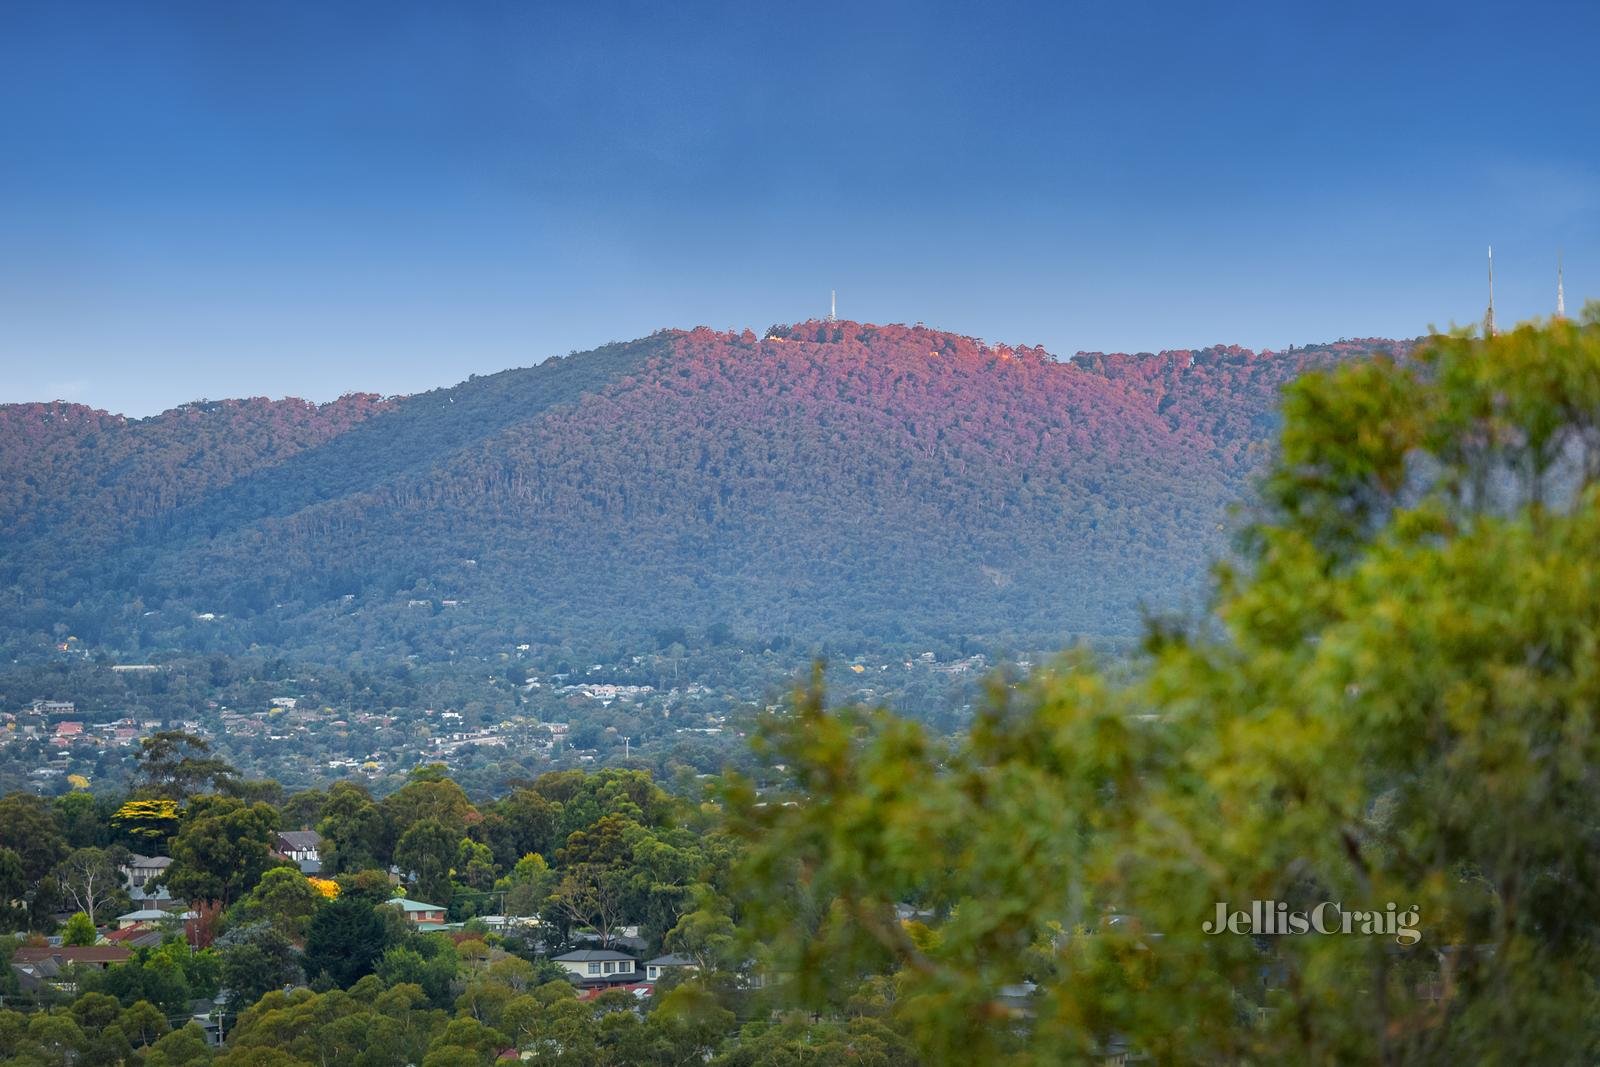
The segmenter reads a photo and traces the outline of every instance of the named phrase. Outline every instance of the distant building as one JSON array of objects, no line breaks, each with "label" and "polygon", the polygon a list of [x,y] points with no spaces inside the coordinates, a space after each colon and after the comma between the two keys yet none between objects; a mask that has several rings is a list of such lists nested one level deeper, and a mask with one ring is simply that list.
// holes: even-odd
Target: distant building
[{"label": "distant building", "polygon": [[299,865],[303,874],[319,874],[321,870],[320,853],[321,836],[314,830],[297,830],[295,831],[281,831],[277,837],[276,851],[285,858]]},{"label": "distant building", "polygon": [[646,979],[653,981],[661,978],[668,973],[687,973],[699,971],[698,964],[691,958],[676,954],[668,954],[645,961]]},{"label": "distant building", "polygon": [[21,993],[35,995],[53,990],[71,995],[77,992],[73,968],[91,968],[101,971],[113,964],[126,962],[132,956],[131,949],[116,945],[105,945],[70,947],[59,946],[26,946],[18,947],[9,965]]},{"label": "distant building", "polygon": [[627,954],[607,949],[580,949],[551,958],[553,962],[566,970],[580,986],[629,984],[638,982],[640,976],[635,959]]},{"label": "distant building", "polygon": [[443,929],[446,923],[446,909],[439,905],[402,898],[395,898],[386,902],[387,905],[399,907],[405,918],[421,931],[431,931]]},{"label": "distant building", "polygon": [[142,889],[151,881],[164,875],[172,862],[171,857],[161,856],[147,856],[132,854],[120,869],[126,879],[129,889]]},{"label": "distant building", "polygon": [[131,951],[127,948],[109,945],[77,946],[23,945],[16,950],[11,963],[36,963],[47,960],[53,960],[59,965],[73,965],[96,968],[102,970],[111,965],[126,962],[131,956]]}]

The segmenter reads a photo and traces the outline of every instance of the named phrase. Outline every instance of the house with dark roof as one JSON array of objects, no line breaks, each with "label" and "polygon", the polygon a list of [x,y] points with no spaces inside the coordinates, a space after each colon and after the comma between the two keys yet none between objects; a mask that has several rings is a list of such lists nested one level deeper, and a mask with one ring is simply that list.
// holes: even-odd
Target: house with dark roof
[{"label": "house with dark roof", "polygon": [[608,940],[596,931],[583,930],[573,933],[571,941],[587,946],[613,948],[641,955],[647,947],[647,941],[640,935],[638,926],[631,925],[612,929]]},{"label": "house with dark roof", "polygon": [[551,962],[556,963],[568,972],[575,984],[585,987],[600,985],[606,986],[639,983],[641,977],[636,960],[627,954],[607,949],[579,949],[552,958]]},{"label": "house with dark roof", "polygon": [[108,931],[101,936],[106,943],[132,949],[161,946],[167,934],[161,928],[140,924]]},{"label": "house with dark roof", "polygon": [[278,832],[275,852],[300,866],[302,872],[308,875],[321,873],[320,851],[321,841],[320,835],[315,830],[294,830]]},{"label": "house with dark roof", "polygon": [[161,856],[146,856],[135,853],[130,855],[128,859],[119,869],[125,877],[128,888],[143,888],[150,882],[165,875],[172,862],[171,857]]},{"label": "house with dark roof", "polygon": [[13,954],[11,968],[21,990],[26,993],[39,993],[47,987],[71,994],[77,992],[76,970],[88,968],[103,970],[110,965],[125,962],[132,956],[130,949],[118,945],[62,946],[48,945],[21,945]]},{"label": "house with dark roof", "polygon": [[646,978],[651,981],[664,977],[667,973],[686,974],[700,970],[698,964],[691,958],[676,954],[666,954],[646,961],[644,965]]}]

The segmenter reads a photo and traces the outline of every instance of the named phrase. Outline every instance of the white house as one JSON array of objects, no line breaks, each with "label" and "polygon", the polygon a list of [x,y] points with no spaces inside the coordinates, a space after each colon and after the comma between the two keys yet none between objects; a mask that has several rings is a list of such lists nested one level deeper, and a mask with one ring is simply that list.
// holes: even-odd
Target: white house
[{"label": "white house", "polygon": [[157,909],[149,908],[144,908],[117,916],[118,929],[124,929],[145,924],[160,923],[172,918],[172,913]]},{"label": "white house", "polygon": [[276,850],[278,854],[298,865],[303,873],[309,876],[320,874],[321,870],[320,847],[321,839],[319,834],[312,830],[279,831],[277,837]]},{"label": "white house", "polygon": [[668,972],[685,974],[698,971],[699,967],[692,958],[676,954],[668,954],[645,961],[646,980],[654,981],[660,979]]},{"label": "white house", "polygon": [[551,958],[553,962],[564,968],[581,984],[606,984],[632,982],[640,980],[636,959],[624,953],[606,949],[580,949]]}]

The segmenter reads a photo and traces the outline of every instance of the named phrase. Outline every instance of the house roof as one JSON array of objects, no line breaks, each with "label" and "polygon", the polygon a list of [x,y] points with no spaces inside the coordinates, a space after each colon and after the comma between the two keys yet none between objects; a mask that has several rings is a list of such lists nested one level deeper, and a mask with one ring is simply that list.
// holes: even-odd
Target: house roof
[{"label": "house roof", "polygon": [[124,947],[112,945],[80,946],[33,946],[25,945],[18,948],[13,956],[13,963],[35,963],[57,958],[64,963],[83,963],[106,964],[126,962],[131,956],[130,950]]},{"label": "house roof", "polygon": [[46,987],[46,979],[55,977],[57,972],[55,968],[46,964],[12,964],[12,971],[17,981],[19,992],[31,994],[42,992]]},{"label": "house roof", "polygon": [[692,958],[677,954],[666,954],[647,961],[645,966],[698,966]]},{"label": "house roof", "polygon": [[655,988],[654,983],[630,981],[623,983],[600,983],[586,986],[578,990],[576,996],[579,1001],[591,1001],[612,990],[619,990],[632,993],[637,997],[647,997],[652,996]]},{"label": "house roof", "polygon": [[116,921],[123,922],[134,922],[159,921],[169,917],[170,913],[157,909],[146,908],[119,915]]},{"label": "house roof", "polygon": [[447,909],[442,905],[421,902],[405,898],[393,898],[384,903],[399,906],[406,914],[421,912],[442,912]]},{"label": "house roof", "polygon": [[140,924],[121,929],[109,931],[102,935],[103,939],[110,943],[130,948],[157,947],[166,939],[163,930]]},{"label": "house roof", "polygon": [[582,949],[573,951],[552,958],[553,962],[587,962],[610,961],[633,961],[635,958],[624,953],[609,950],[589,949]]},{"label": "house roof", "polygon": [[296,849],[320,849],[321,839],[319,834],[313,830],[280,831],[278,835],[279,840]]},{"label": "house roof", "polygon": [[165,868],[171,865],[172,859],[166,856],[146,856],[138,854],[131,854],[127,864],[128,868]]}]

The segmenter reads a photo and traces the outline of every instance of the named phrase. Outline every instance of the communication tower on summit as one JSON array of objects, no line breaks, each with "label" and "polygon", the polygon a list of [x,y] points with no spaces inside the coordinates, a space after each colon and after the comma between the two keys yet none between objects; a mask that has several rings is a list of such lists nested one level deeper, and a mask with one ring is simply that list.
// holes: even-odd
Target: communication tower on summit
[{"label": "communication tower on summit", "polygon": [[1565,319],[1563,266],[1561,258],[1558,255],[1558,278],[1556,308],[1556,319]]},{"label": "communication tower on summit", "polygon": [[1486,337],[1494,336],[1496,332],[1494,314],[1493,291],[1493,271],[1492,244],[1488,249],[1488,278],[1489,296],[1487,309],[1484,322],[1484,333]]},{"label": "communication tower on summit", "polygon": [[830,290],[830,311],[826,320],[831,323],[837,321],[836,308],[836,290]]}]

